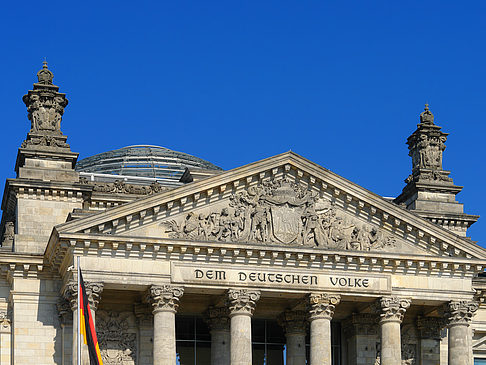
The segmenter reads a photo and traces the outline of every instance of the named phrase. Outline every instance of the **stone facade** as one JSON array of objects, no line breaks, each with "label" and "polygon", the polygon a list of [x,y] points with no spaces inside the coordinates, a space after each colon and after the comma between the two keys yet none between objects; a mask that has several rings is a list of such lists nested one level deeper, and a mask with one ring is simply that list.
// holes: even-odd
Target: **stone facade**
[{"label": "stone facade", "polygon": [[[288,365],[319,364],[332,365],[357,364],[473,365],[473,357],[486,357],[486,308],[484,304],[486,251],[466,237],[467,228],[479,218],[465,213],[455,198],[460,189],[441,167],[447,135],[437,126],[427,105],[417,128],[408,140],[413,169],[402,193],[391,202],[291,152],[286,153],[225,172],[186,170],[178,184],[165,185],[163,180],[103,176],[103,182],[74,169],[77,160],[60,128],[67,99],[53,83],[53,75],[45,63],[32,90],[24,98],[31,126],[25,141],[20,145],[16,166],[17,178],[7,180],[2,206],[0,265],[0,358],[2,364],[72,364],[76,356],[77,327],[76,256],[80,260],[97,329],[101,354],[105,364],[139,365],[188,363],[181,356],[220,365],[249,365],[265,356],[270,365],[283,361],[283,344]],[[278,331],[284,339],[281,348],[272,340],[266,338]],[[193,327],[188,331],[179,320],[194,318]],[[86,348],[82,348],[83,365],[88,363]],[[259,323],[266,323],[261,333],[253,331]],[[194,341],[194,351],[183,351]]]}]

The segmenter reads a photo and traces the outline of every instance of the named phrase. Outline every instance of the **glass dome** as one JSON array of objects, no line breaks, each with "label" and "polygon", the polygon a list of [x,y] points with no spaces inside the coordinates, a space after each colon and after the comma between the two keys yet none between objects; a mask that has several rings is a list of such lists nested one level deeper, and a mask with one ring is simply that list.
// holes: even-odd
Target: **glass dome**
[{"label": "glass dome", "polygon": [[119,149],[101,153],[78,161],[75,168],[79,172],[108,174],[174,180],[179,180],[186,168],[193,170],[216,170],[221,171],[221,168],[207,161],[188,154],[171,150],[160,146],[144,145],[135,145],[124,147]]}]

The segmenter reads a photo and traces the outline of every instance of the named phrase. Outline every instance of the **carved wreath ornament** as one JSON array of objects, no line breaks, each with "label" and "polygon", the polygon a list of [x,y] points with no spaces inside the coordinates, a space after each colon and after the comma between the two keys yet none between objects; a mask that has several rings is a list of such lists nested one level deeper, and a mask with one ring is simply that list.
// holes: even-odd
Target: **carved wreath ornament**
[{"label": "carved wreath ornament", "polygon": [[336,211],[334,203],[319,197],[318,193],[307,190],[298,184],[282,179],[265,181],[244,191],[232,194],[228,206],[208,212],[195,213],[191,212],[187,214],[182,222],[171,220],[163,223],[170,237],[208,241],[245,242],[284,244],[344,250],[385,250],[396,246],[396,241],[393,236],[385,233],[379,228],[353,221]]}]

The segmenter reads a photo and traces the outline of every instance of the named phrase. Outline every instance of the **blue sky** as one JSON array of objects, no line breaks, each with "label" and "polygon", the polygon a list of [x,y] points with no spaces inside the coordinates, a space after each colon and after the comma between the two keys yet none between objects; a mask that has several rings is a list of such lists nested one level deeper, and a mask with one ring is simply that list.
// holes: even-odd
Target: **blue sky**
[{"label": "blue sky", "polygon": [[[411,169],[411,161],[404,141],[414,131],[424,103],[429,102],[437,123],[450,134],[444,158],[444,168],[451,170],[455,183],[465,188],[458,196],[467,213],[486,215],[486,199],[483,192],[486,120],[486,49],[486,2],[428,1],[206,1],[5,2],[0,16],[2,131],[0,181],[13,176],[17,150],[30,127],[21,98],[31,86],[46,56],[55,81],[70,100],[61,126],[72,148],[81,158],[112,149],[135,144],[155,144],[196,155],[228,169],[291,150],[381,195],[398,196]],[[486,221],[479,221],[470,230],[471,238],[486,246]]]}]

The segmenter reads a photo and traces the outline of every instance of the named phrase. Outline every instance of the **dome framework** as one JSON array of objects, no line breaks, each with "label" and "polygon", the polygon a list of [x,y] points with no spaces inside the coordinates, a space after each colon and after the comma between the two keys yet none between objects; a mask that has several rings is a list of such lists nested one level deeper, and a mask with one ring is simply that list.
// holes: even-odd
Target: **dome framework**
[{"label": "dome framework", "polygon": [[205,170],[212,170],[221,171],[221,168],[203,159],[184,153],[171,150],[160,146],[146,145],[133,145],[110,151],[105,152],[80,160],[76,165],[76,171],[80,172],[142,177],[176,181],[180,179],[186,169]]}]

